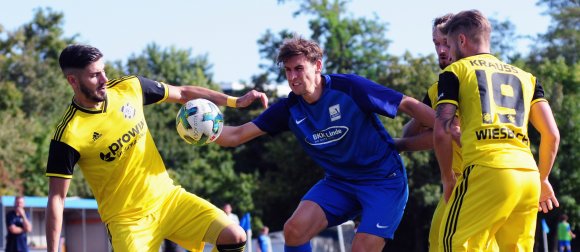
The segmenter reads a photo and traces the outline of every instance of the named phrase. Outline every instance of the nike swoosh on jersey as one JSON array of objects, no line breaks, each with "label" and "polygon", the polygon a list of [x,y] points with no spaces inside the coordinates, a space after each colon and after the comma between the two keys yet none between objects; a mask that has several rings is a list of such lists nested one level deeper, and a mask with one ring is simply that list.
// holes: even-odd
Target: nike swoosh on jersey
[{"label": "nike swoosh on jersey", "polygon": [[295,123],[298,124],[302,123],[307,117],[304,117],[304,118],[297,120],[295,120]]}]

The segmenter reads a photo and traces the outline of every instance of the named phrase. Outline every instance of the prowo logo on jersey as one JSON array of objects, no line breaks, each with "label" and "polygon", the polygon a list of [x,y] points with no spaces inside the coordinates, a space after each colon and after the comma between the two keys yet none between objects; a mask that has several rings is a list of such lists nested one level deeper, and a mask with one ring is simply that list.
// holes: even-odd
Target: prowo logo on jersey
[{"label": "prowo logo on jersey", "polygon": [[337,141],[341,139],[345,136],[349,129],[345,126],[333,126],[326,129],[314,132],[311,137],[306,137],[305,141],[311,145],[319,145],[326,144],[328,143]]},{"label": "prowo logo on jersey", "polygon": [[105,161],[109,162],[114,161],[118,157],[120,157],[123,153],[123,151],[126,151],[133,147],[141,135],[145,134],[144,128],[145,126],[145,121],[143,120],[136,124],[128,131],[118,138],[115,142],[111,143],[108,147],[108,152],[100,152],[100,158]]}]

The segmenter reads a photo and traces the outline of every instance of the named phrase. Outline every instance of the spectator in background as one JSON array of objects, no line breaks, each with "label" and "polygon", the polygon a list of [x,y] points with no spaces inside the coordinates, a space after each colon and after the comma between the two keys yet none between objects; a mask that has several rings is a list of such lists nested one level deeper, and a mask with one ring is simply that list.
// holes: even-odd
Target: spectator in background
[{"label": "spectator in background", "polygon": [[560,216],[560,221],[558,224],[557,232],[558,238],[558,244],[559,252],[568,251],[572,251],[571,246],[571,239],[575,238],[575,235],[571,230],[570,224],[567,222],[568,218],[569,217],[565,214],[564,214]]},{"label": "spectator in background", "polygon": [[257,239],[258,243],[257,251],[260,252],[271,252],[273,251],[272,248],[271,240],[269,236],[269,229],[267,226],[263,226]]},{"label": "spectator in background", "polygon": [[223,210],[232,221],[239,225],[240,223],[240,221],[238,217],[235,213],[231,212],[233,211],[231,204],[227,203],[222,207]]},{"label": "spectator in background", "polygon": [[14,210],[10,211],[6,214],[6,226],[8,232],[6,238],[6,245],[5,252],[28,252],[27,237],[27,233],[32,231],[32,225],[29,221],[28,216],[24,209],[25,205],[24,197],[20,196],[16,196],[14,204]]}]

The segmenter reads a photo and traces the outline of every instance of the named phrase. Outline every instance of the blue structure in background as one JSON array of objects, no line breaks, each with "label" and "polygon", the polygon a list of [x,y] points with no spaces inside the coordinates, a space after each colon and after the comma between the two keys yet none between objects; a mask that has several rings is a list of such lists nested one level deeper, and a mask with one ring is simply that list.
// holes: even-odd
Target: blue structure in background
[{"label": "blue structure in background", "polygon": [[[63,240],[69,251],[110,251],[105,226],[101,221],[98,212],[98,208],[96,200],[92,199],[84,199],[76,197],[70,197],[65,199],[65,203],[63,225]],[[30,220],[33,226],[33,230],[28,236],[30,251],[46,251],[45,230],[45,225],[46,221],[45,214],[48,198],[42,197],[24,196],[25,204],[25,209],[30,215]],[[1,218],[0,223],[0,250],[4,251],[6,234],[5,221],[5,214],[14,207],[14,202],[15,196],[0,196],[0,214]]]},{"label": "blue structure in background", "polygon": [[[95,199],[85,199],[73,197],[69,197],[71,198],[66,198],[65,203],[65,209],[93,209],[97,211],[98,207]],[[46,208],[48,200],[47,197],[36,197],[24,196],[26,208]],[[15,196],[1,196],[1,201],[0,205],[4,207],[14,207],[14,200]]]}]

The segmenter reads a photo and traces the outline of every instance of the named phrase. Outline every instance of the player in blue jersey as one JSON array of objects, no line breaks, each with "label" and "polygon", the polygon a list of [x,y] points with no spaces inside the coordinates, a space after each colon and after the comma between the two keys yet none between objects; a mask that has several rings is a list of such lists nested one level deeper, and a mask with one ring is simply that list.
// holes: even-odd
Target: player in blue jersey
[{"label": "player in blue jersey", "polygon": [[292,91],[287,98],[281,99],[254,120],[237,127],[226,126],[216,142],[223,146],[237,146],[264,134],[274,134],[290,130],[310,157],[325,169],[325,177],[308,191],[293,214],[284,225],[285,251],[311,251],[310,239],[326,228],[340,224],[361,215],[361,222],[352,244],[352,251],[382,251],[387,239],[391,239],[401,219],[408,196],[408,189],[405,169],[391,137],[380,121],[377,115],[393,118],[400,111],[409,115],[425,125],[434,125],[434,111],[419,101],[354,74],[321,74],[323,51],[316,43],[297,37],[285,40],[280,49],[277,60],[284,69],[288,83]]}]

